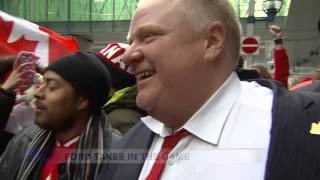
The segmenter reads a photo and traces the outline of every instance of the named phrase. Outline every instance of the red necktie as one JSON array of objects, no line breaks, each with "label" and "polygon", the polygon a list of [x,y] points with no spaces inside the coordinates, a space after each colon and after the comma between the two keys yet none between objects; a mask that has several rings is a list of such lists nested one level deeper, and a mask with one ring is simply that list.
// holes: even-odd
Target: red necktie
[{"label": "red necktie", "polygon": [[168,158],[168,155],[170,152],[176,145],[180,139],[190,134],[189,132],[184,129],[181,130],[172,135],[165,137],[160,151],[156,159],[149,174],[146,179],[147,180],[159,180],[161,176],[163,170],[165,166],[165,163]]}]

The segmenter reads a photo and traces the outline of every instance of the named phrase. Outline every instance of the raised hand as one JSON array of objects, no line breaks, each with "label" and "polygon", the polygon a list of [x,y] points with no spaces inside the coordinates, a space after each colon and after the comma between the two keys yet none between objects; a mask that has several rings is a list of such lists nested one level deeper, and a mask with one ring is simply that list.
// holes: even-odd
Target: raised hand
[{"label": "raised hand", "polygon": [[28,68],[26,67],[30,66],[34,66],[34,63],[30,62],[26,63],[24,63],[19,65],[13,69],[10,75],[7,80],[3,83],[1,87],[5,90],[9,90],[10,91],[14,90],[19,86],[24,90],[30,87],[32,83],[28,79],[30,75],[36,73]]},{"label": "raised hand", "polygon": [[281,27],[280,27],[277,25],[271,25],[269,29],[269,31],[275,40],[276,39],[282,39],[283,35],[283,33]]}]

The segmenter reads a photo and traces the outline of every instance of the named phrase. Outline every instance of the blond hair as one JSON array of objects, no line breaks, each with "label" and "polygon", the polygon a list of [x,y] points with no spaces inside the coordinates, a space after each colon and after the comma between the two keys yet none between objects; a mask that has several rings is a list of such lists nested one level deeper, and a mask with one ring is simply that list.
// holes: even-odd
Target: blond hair
[{"label": "blond hair", "polygon": [[[184,12],[186,16],[191,22],[194,26],[196,30],[201,31],[211,22],[216,20],[220,21],[225,25],[226,33],[226,44],[229,48],[231,53],[231,57],[236,61],[238,61],[240,54],[240,24],[238,19],[235,14],[234,10],[229,0],[172,0],[168,0],[167,7],[183,7],[184,9],[183,14]],[[153,0],[139,0],[138,7],[148,6],[148,4],[152,4]]]},{"label": "blond hair", "polygon": [[226,44],[230,49],[231,54],[233,59],[237,61],[239,59],[240,51],[240,23],[238,19],[235,14],[234,10],[229,0],[180,0],[180,3],[184,3],[187,11],[187,15],[194,21],[197,27],[195,28],[200,28],[201,30],[211,22],[217,20],[221,21],[225,25],[226,33]]}]

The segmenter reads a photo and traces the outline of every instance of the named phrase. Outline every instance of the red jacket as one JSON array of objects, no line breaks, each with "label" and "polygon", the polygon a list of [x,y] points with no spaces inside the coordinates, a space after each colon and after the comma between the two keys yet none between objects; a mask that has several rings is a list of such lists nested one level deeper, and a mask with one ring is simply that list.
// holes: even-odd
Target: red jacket
[{"label": "red jacket", "polygon": [[274,75],[274,79],[280,81],[287,87],[288,81],[289,71],[289,67],[288,56],[285,49],[283,48],[281,49],[274,49],[274,62],[275,68]]}]

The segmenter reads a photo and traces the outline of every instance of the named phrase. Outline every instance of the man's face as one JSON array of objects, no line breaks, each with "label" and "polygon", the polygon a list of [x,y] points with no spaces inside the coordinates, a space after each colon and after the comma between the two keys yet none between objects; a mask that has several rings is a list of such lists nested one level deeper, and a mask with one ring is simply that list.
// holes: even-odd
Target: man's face
[{"label": "man's face", "polygon": [[203,75],[200,71],[206,65],[202,61],[204,58],[205,43],[203,43],[202,34],[196,31],[194,27],[182,11],[182,7],[173,5],[169,0],[149,0],[147,4],[139,7],[133,18],[128,36],[128,40],[131,45],[124,56],[124,61],[131,65],[137,79],[138,90],[137,101],[138,106],[147,111],[156,118],[158,114],[163,114],[172,111],[175,106],[180,101],[191,96],[195,91],[199,78]]},{"label": "man's face", "polygon": [[71,85],[71,84],[64,80],[59,75],[52,71],[47,71],[44,75],[44,82],[38,89],[35,94],[36,101],[35,104],[35,115],[36,113],[35,122],[36,124],[43,128],[55,130],[62,130],[67,129],[73,126],[74,115],[77,113],[78,101],[79,96],[77,96],[75,90]]}]

